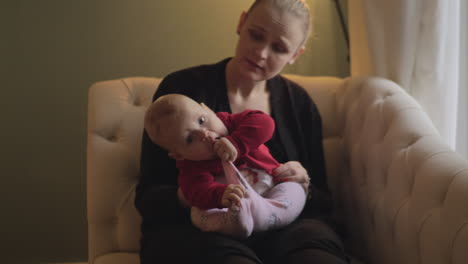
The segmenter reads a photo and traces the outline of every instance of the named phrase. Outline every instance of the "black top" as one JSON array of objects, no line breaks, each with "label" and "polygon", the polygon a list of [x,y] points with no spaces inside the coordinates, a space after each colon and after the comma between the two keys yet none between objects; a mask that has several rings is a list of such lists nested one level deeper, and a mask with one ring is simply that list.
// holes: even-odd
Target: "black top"
[{"label": "black top", "polygon": [[[331,204],[328,193],[323,151],[321,118],[316,106],[304,89],[295,83],[279,75],[267,81],[267,87],[270,91],[271,97],[272,116],[276,123],[276,130],[271,140],[266,143],[274,157],[281,163],[289,161],[299,161],[308,172],[311,179],[311,193],[313,198],[307,201],[302,217],[328,213],[331,208]],[[188,210],[180,206],[176,195],[177,185],[177,170],[175,166],[175,160],[169,158],[166,151],[152,143],[145,131],[142,140],[140,172],[140,179],[137,187],[135,204],[143,218],[142,233],[149,229],[170,225],[190,224],[190,215]],[[153,97],[153,101],[160,96],[171,93],[178,93],[186,95],[198,102],[202,102],[216,112],[222,111],[231,113],[227,93],[225,73],[227,62],[231,59],[226,59],[218,63],[210,65],[203,65],[182,70],[170,74],[163,79]]]}]

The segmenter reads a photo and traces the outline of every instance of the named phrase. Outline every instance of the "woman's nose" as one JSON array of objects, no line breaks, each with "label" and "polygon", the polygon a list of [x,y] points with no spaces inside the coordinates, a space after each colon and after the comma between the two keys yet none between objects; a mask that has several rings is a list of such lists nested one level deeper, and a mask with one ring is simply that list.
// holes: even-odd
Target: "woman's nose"
[{"label": "woman's nose", "polygon": [[255,47],[255,55],[260,59],[266,59],[268,55],[268,47],[266,45],[260,44]]}]

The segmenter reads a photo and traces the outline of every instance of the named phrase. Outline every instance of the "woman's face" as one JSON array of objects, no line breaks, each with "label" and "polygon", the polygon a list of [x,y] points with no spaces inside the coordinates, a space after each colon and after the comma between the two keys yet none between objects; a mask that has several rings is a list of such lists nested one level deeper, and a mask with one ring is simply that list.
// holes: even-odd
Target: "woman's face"
[{"label": "woman's face", "polygon": [[283,70],[284,66],[288,63],[292,64],[295,60],[304,50],[302,44],[305,36],[303,22],[298,18],[293,15],[286,12],[282,13],[270,5],[267,1],[263,1],[248,14],[243,13],[238,26],[239,40],[233,62],[235,62],[241,75],[255,81],[259,81],[271,79]]}]

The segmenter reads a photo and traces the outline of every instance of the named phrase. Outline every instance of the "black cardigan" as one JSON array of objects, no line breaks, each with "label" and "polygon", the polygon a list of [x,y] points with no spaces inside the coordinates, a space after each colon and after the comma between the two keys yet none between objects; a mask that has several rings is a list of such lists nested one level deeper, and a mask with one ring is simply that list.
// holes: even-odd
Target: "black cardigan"
[{"label": "black cardigan", "polygon": [[[313,199],[308,200],[302,216],[308,216],[327,213],[331,210],[331,203],[329,199],[324,160],[322,140],[322,128],[320,115],[314,103],[303,88],[289,80],[279,75],[266,82],[271,94],[272,115],[276,123],[276,130],[272,139],[266,143],[274,157],[281,163],[294,160],[300,162],[305,168],[311,178],[311,191]],[[168,157],[167,152],[151,142],[148,136],[144,131],[142,141],[140,172],[140,178],[137,186],[135,204],[143,219],[142,232],[149,228],[190,223],[189,211],[180,206],[176,195],[177,185],[177,170],[175,166],[175,161]],[[179,93],[184,94],[199,102],[203,102],[215,112],[231,112],[227,94],[225,73],[226,65],[229,59],[225,59],[219,63],[194,67],[174,72],[163,79],[153,97],[153,101],[160,96],[171,93]],[[320,193],[320,199],[315,193]]]}]

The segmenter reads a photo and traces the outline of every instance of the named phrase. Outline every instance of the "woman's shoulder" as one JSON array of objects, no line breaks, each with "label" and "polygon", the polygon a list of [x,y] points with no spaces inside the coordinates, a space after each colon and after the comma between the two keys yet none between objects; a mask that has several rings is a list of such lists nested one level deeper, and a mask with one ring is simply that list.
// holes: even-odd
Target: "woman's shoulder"
[{"label": "woman's shoulder", "polygon": [[216,86],[215,84],[219,78],[224,78],[224,73],[226,64],[229,59],[225,59],[221,61],[213,64],[207,64],[190,67],[172,72],[163,78],[152,100],[162,95],[170,93],[180,93],[192,97],[194,92],[196,91],[200,92],[200,88],[209,89]]},{"label": "woman's shoulder", "polygon": [[301,86],[301,85],[286,77],[282,75],[277,75],[274,79],[275,84],[274,85],[278,87],[276,88],[283,89],[287,89],[287,91],[291,99],[297,102],[297,101],[304,102],[311,102],[312,100],[305,88]]}]

